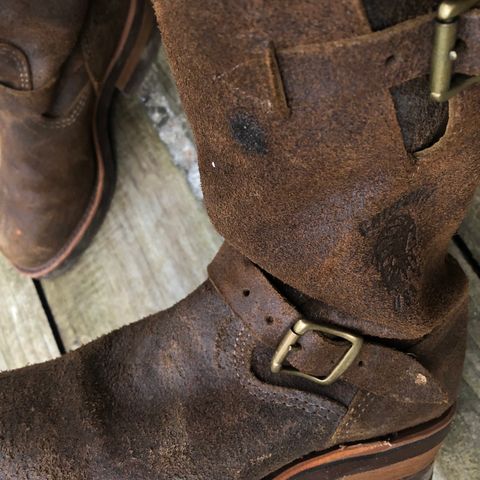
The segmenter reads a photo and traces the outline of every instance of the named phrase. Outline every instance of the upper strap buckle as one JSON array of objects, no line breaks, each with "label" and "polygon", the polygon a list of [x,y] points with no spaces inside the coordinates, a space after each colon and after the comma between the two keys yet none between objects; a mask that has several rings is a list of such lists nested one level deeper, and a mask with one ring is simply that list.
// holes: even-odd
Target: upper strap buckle
[{"label": "upper strap buckle", "polygon": [[[286,373],[304,378],[321,385],[329,385],[333,383],[347,370],[357,357],[363,344],[363,340],[360,336],[335,328],[319,325],[300,318],[295,324],[287,333],[277,348],[271,362],[271,371],[274,373]],[[316,377],[302,372],[290,367],[284,367],[284,362],[289,353],[302,335],[310,331],[318,331],[334,337],[339,337],[344,339],[351,343],[351,347],[349,349],[338,362],[329,375],[323,378]]]},{"label": "upper strap buckle", "polygon": [[432,56],[430,82],[431,98],[438,102],[443,102],[455,95],[460,91],[471,85],[480,81],[480,77],[452,77],[453,65],[458,56],[455,48],[457,41],[459,16],[471,9],[480,2],[480,0],[445,0],[440,4],[437,15]]}]

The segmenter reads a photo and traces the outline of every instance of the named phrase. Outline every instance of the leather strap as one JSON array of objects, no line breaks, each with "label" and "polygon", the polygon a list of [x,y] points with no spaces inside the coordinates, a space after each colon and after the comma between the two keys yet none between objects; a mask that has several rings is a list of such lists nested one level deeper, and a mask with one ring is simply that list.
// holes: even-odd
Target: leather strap
[{"label": "leather strap", "polygon": [[[295,47],[277,52],[284,79],[295,78],[294,72],[302,69],[304,64],[309,65],[306,74],[302,74],[302,85],[296,84],[295,91],[311,92],[307,85],[314,85],[320,78],[328,79],[328,86],[335,86],[338,90],[334,92],[327,89],[321,94],[327,96],[332,94],[351,95],[355,96],[380,89],[386,89],[429,73],[432,53],[435,22],[433,15],[426,15],[403,22],[387,29],[348,39],[320,44]],[[473,10],[461,17],[458,36],[465,44],[460,48],[458,60],[455,64],[455,72],[470,75],[480,75],[480,11]],[[308,97],[308,101],[317,103],[323,100],[315,93],[312,98]],[[351,91],[342,89],[345,85],[355,85]],[[287,95],[290,88],[287,84]],[[363,72],[359,77],[358,72]]]},{"label": "leather strap", "polygon": [[[208,269],[210,280],[236,315],[242,319],[255,340],[275,350],[285,334],[302,315],[276,291],[257,267],[231,247],[224,244]],[[360,353],[356,360],[343,375],[342,379],[362,390],[384,396],[405,397],[405,402],[435,403],[447,403],[447,395],[430,373],[412,356],[387,346],[381,345],[370,339],[365,339]],[[302,337],[300,343],[303,348],[292,350],[287,359],[292,366],[303,372],[318,376],[325,376],[333,369],[350,345],[331,340],[321,335],[312,333]]]},{"label": "leather strap", "polygon": [[[233,71],[222,75],[222,80],[245,90],[245,85],[250,85],[250,90],[274,113],[284,116],[286,102],[291,109],[320,104],[327,99],[338,97],[366,95],[383,90],[429,73],[432,52],[435,21],[433,15],[425,15],[398,24],[387,29],[337,41],[274,50],[274,45],[270,44],[252,60],[236,67]],[[470,75],[480,75],[480,11],[472,10],[460,18],[458,36],[463,43],[458,60],[455,64],[455,72]]]}]

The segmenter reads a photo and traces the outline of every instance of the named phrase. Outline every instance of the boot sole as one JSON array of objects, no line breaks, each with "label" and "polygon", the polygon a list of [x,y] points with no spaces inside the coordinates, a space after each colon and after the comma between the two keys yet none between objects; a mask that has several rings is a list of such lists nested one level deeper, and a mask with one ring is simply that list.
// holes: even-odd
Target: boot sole
[{"label": "boot sole", "polygon": [[117,91],[131,94],[143,78],[158,48],[160,40],[153,11],[147,0],[131,0],[124,28],[114,55],[108,67],[95,104],[92,122],[92,130],[97,162],[97,177],[95,189],[89,205],[81,221],[69,241],[55,257],[37,269],[24,269],[17,267],[20,272],[32,278],[51,278],[67,271],[90,244],[101,225],[109,208],[114,193],[116,182],[116,162],[113,154],[109,123],[111,108]]},{"label": "boot sole", "polygon": [[439,419],[416,428],[407,430],[387,439],[336,448],[326,453],[312,456],[308,459],[304,459],[264,480],[431,480],[433,476],[433,465],[435,458],[448,431],[453,415],[453,408]]}]

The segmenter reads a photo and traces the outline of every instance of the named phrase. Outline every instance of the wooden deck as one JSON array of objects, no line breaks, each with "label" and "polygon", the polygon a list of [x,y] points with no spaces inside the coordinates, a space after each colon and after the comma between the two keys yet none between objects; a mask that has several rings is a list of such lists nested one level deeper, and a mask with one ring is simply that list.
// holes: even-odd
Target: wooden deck
[{"label": "wooden deck", "polygon": [[[206,277],[206,267],[222,241],[210,224],[201,202],[194,148],[186,123],[161,54],[143,84],[138,97],[132,98],[119,97],[115,107],[113,124],[118,164],[118,184],[111,210],[95,241],[72,270],[55,279],[36,282],[21,277],[0,258],[0,295],[3,307],[0,313],[0,370],[12,369],[50,359],[75,348],[114,329],[172,305],[191,291]],[[480,191],[458,236],[452,246],[452,252],[461,263],[471,281],[471,320],[469,330],[468,347],[456,420],[436,466],[435,480],[480,480]]]}]

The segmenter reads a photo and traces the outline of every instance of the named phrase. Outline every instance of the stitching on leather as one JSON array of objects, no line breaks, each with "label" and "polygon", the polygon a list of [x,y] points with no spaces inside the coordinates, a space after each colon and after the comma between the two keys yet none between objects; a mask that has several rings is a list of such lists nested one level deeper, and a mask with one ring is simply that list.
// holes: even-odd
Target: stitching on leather
[{"label": "stitching on leather", "polygon": [[371,399],[371,392],[366,392],[364,396],[360,402],[356,406],[352,407],[350,414],[350,418],[344,426],[343,431],[345,435],[349,434],[351,430],[354,423],[362,416],[366,409],[370,405]]},{"label": "stitching on leather", "polygon": [[[76,227],[64,245],[54,257],[39,267],[39,269],[44,269],[55,263],[63,254],[69,247],[71,245],[72,239],[74,239],[83,226],[86,220],[90,214],[93,208],[96,192],[99,187],[98,178],[96,183],[94,192],[88,203],[87,207],[84,212]],[[89,93],[89,88],[85,88],[85,94]],[[36,121],[42,125],[45,126],[44,124],[36,119],[32,121]],[[98,162],[97,165],[98,168]]]},{"label": "stitching on leather", "polygon": [[60,129],[65,128],[73,124],[78,119],[84,108],[87,102],[87,98],[89,94],[89,88],[85,87],[78,100],[73,110],[68,117],[59,120],[53,119],[54,120],[42,118],[40,119],[35,119],[36,122],[40,124],[44,127],[54,129]]},{"label": "stitching on leather", "polygon": [[[306,412],[322,418],[330,419],[338,417],[337,413],[324,406],[312,403],[302,399],[289,399],[288,396],[282,393],[272,393],[261,390],[259,386],[249,379],[245,379],[239,372],[241,367],[238,355],[239,350],[244,358],[246,355],[246,341],[244,337],[251,337],[242,324],[239,332],[235,338],[233,350],[235,373],[241,384],[253,395],[261,400],[271,402]],[[314,413],[305,407],[310,407],[314,409]],[[280,401],[278,397],[282,397],[286,400]],[[306,406],[299,405],[299,403],[300,403]]]},{"label": "stitching on leather", "polygon": [[24,63],[23,64],[23,59],[18,52],[13,51],[4,46],[0,46],[0,51],[6,56],[12,59],[17,67],[19,71],[19,75],[21,87],[26,89],[29,88],[29,83],[28,72]]},{"label": "stitching on leather", "polygon": [[82,44],[84,56],[86,61],[91,60],[92,56],[91,39],[90,41],[91,29],[87,28],[84,34]]},{"label": "stitching on leather", "polygon": [[1,45],[0,50],[4,55],[12,59],[16,66],[19,71],[20,86],[24,89],[30,89],[30,80],[27,68],[24,62],[24,59],[18,52],[14,51],[3,45]]}]

